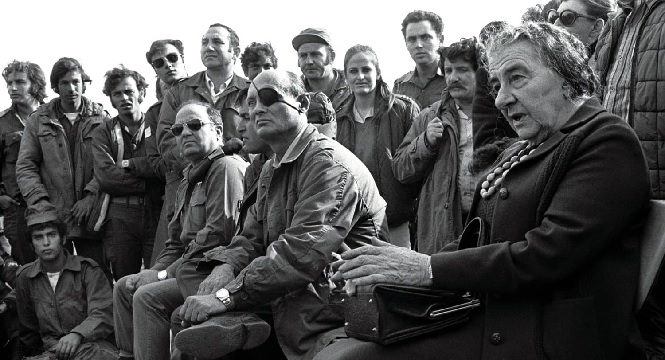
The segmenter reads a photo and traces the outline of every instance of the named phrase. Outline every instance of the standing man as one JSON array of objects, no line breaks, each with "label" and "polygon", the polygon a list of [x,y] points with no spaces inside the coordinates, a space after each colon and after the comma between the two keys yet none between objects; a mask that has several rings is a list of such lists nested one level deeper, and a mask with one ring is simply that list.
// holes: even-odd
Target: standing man
[{"label": "standing man", "polygon": [[12,249],[12,256],[21,265],[35,260],[34,252],[30,246],[30,239],[27,233],[27,226],[25,220],[26,205],[16,180],[16,164],[18,157],[20,144],[27,118],[43,101],[46,96],[45,88],[46,84],[45,76],[39,65],[29,62],[12,61],[3,71],[2,75],[7,84],[7,88],[13,106],[0,113],[0,170],[3,185],[0,189],[0,207],[4,216],[4,230]]},{"label": "standing man", "polygon": [[[230,245],[209,252],[199,266],[214,269],[205,281],[206,290],[188,298],[178,314],[185,322],[200,323],[215,315],[225,314],[211,326],[206,323],[186,329],[176,335],[175,343],[179,350],[198,357],[208,358],[260,344],[266,334],[260,325],[240,320],[259,305],[270,303],[272,307],[275,332],[284,353],[288,359],[312,358],[324,345],[343,335],[344,316],[328,300],[331,289],[326,268],[340,248],[353,248],[370,243],[372,237],[387,239],[386,206],[369,171],[351,152],[335,141],[318,133],[314,126],[307,123],[308,97],[298,97],[304,90],[298,75],[278,70],[268,70],[256,77],[249,91],[247,100],[257,133],[270,147],[275,154],[265,165],[260,175],[257,199],[246,220],[241,234],[234,237]],[[248,327],[248,336],[242,336],[244,327]]]},{"label": "standing man", "polygon": [[407,49],[416,66],[414,70],[395,80],[393,92],[411,97],[423,109],[441,99],[442,93],[446,86],[446,81],[441,69],[439,50],[443,45],[443,23],[440,16],[432,12],[417,10],[407,14],[402,23],[402,30]]},{"label": "standing man", "polygon": [[[164,92],[188,77],[184,62],[184,46],[180,40],[173,39],[155,40],[146,54],[146,59],[153,68],[158,78],[157,85],[157,94],[158,101],[145,112],[145,124],[156,134],[148,140],[157,144],[157,130]],[[158,176],[163,176],[165,181],[164,198],[157,228],[150,262],[146,266],[154,266],[154,261],[164,247],[165,242],[168,237],[168,224],[172,217],[174,211],[175,195],[182,176],[181,172],[171,170],[164,162],[160,162],[163,166],[155,170]],[[159,156],[159,147],[154,147]],[[149,155],[153,155],[151,151],[149,146]]]},{"label": "standing man", "polygon": [[153,134],[156,128],[148,126],[140,109],[148,85],[143,76],[122,66],[107,72],[103,92],[109,97],[113,107],[118,111],[118,116],[102,124],[93,134],[94,173],[101,190],[110,195],[110,200],[106,217],[104,241],[106,256],[116,281],[125,276],[139,272],[143,263],[149,267],[157,224],[161,207],[164,184],[155,171],[162,159],[157,153]]},{"label": "standing man", "polygon": [[169,359],[169,334],[171,313],[182,304],[186,296],[196,294],[202,281],[207,277],[209,271],[198,271],[198,265],[205,252],[219,246],[228,245],[233,237],[238,204],[243,195],[243,178],[247,163],[237,156],[225,156],[222,150],[222,122],[220,113],[209,104],[191,101],[182,105],[170,130],[177,141],[178,149],[189,163],[186,168],[176,196],[175,214],[169,225],[169,237],[163,250],[152,268],[124,277],[117,282],[114,291],[114,318],[117,344],[123,356],[134,356],[137,360],[148,359]]},{"label": "standing man", "polygon": [[270,43],[261,43],[253,42],[248,46],[246,47],[241,57],[241,64],[244,74],[251,80],[252,80],[263,71],[277,68],[278,64],[278,60],[275,54],[275,51]]},{"label": "standing man", "polygon": [[50,77],[51,87],[60,96],[41,106],[27,120],[16,166],[17,181],[29,209],[37,211],[55,206],[61,221],[67,225],[67,236],[74,244],[77,254],[94,260],[110,274],[104,265],[103,245],[99,234],[88,231],[86,227],[99,190],[99,185],[93,174],[92,135],[97,126],[110,119],[109,115],[103,108],[101,104],[95,103],[83,96],[85,85],[90,79],[76,59],[64,57],[60,59],[54,64]]},{"label": "standing man", "polygon": [[16,290],[16,300],[20,322],[20,337],[23,356],[34,356],[41,355],[40,359],[109,360],[117,360],[118,352],[113,340],[112,305],[112,289],[103,272],[97,263],[87,258],[70,254],[64,247],[67,229],[54,208],[46,208],[35,212],[29,211],[27,222],[32,243],[38,260],[19,269]]},{"label": "standing man", "polygon": [[338,111],[348,102],[351,92],[345,80],[343,71],[333,68],[333,62],[335,58],[335,52],[332,45],[331,38],[327,30],[320,28],[306,28],[298,35],[293,38],[292,44],[298,55],[298,65],[303,73],[302,78],[307,92],[323,92],[331,101],[336,112]]},{"label": "standing man", "polygon": [[447,87],[442,99],[420,112],[398,149],[393,159],[392,167],[395,177],[404,184],[423,182],[419,197],[416,251],[426,254],[433,254],[438,252],[447,244],[457,239],[463,229],[464,219],[469,211],[475,190],[475,178],[468,169],[473,159],[473,135],[476,130],[473,126],[471,115],[476,83],[475,73],[480,64],[478,43],[472,38],[452,44],[442,52],[443,64],[443,71],[446,75]]}]

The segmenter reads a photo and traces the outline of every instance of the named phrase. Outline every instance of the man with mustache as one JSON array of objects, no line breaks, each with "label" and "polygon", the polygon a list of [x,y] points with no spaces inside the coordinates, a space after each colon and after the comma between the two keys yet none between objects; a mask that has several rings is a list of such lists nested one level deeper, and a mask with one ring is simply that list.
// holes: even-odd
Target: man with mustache
[{"label": "man with mustache", "polygon": [[406,184],[424,181],[419,198],[416,250],[422,253],[431,254],[437,253],[442,247],[456,239],[461,233],[466,215],[470,209],[476,182],[469,170],[469,165],[473,159],[473,135],[475,130],[472,125],[471,112],[476,82],[475,71],[479,68],[480,59],[478,55],[479,45],[474,39],[464,39],[451,45],[441,52],[442,69],[446,76],[447,87],[441,100],[420,112],[394,156],[392,166],[395,177],[401,182]]},{"label": "man with mustache", "polygon": [[441,99],[441,95],[446,85],[445,78],[441,70],[440,57],[438,51],[443,45],[443,23],[440,16],[432,12],[417,10],[407,14],[402,23],[402,31],[407,49],[416,66],[414,70],[407,73],[395,81],[393,89],[394,93],[408,96],[415,100],[422,109]]},{"label": "man with mustache", "polygon": [[323,92],[331,101],[336,112],[344,106],[348,101],[351,93],[346,82],[343,71],[333,68],[333,62],[335,58],[335,52],[331,43],[331,38],[327,30],[320,28],[306,28],[298,35],[293,38],[292,44],[298,55],[298,65],[303,73],[302,78],[307,92]]},{"label": "man with mustache", "polygon": [[101,190],[110,195],[104,241],[106,256],[116,281],[125,276],[139,272],[143,261],[147,266],[150,262],[161,205],[164,184],[155,171],[162,159],[157,153],[154,133],[156,123],[149,127],[140,108],[148,85],[144,77],[137,72],[121,66],[107,72],[103,91],[110,99],[112,106],[118,111],[118,115],[100,126],[93,134],[93,149],[95,176],[99,183]]}]

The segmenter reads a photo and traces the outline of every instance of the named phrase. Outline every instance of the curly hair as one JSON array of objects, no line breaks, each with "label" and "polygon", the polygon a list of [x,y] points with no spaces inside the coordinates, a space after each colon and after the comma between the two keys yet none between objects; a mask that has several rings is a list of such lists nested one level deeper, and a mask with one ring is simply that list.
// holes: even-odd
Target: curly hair
[{"label": "curly hair", "polygon": [[146,59],[148,63],[152,66],[152,58],[155,53],[162,50],[169,44],[174,46],[178,51],[181,57],[184,59],[184,47],[182,41],[175,39],[164,39],[162,40],[157,40],[152,43],[148,52],[146,52]]},{"label": "curly hair", "polygon": [[[459,41],[454,43],[447,47],[443,48],[438,51],[441,59],[447,59],[451,62],[455,60],[463,60],[471,64],[474,71],[476,71],[482,65],[482,61],[484,54],[484,49],[482,45],[478,43],[477,39],[474,37],[469,38],[463,38]],[[444,61],[440,61],[441,71],[443,72],[443,67]]]},{"label": "curly hair", "polygon": [[509,45],[521,42],[525,42],[531,45],[541,62],[552,71],[563,78],[565,84],[569,89],[568,97],[572,101],[593,95],[598,87],[598,79],[587,62],[588,57],[585,45],[575,36],[563,29],[548,23],[536,23],[531,22],[515,27],[508,27],[498,32],[490,39],[487,49],[488,57],[491,57],[493,52],[497,52]]},{"label": "curly hair", "polygon": [[83,88],[85,92],[85,83],[90,83],[91,79],[86,73],[83,69],[79,61],[73,58],[66,57],[62,57],[55,63],[53,67],[50,75],[50,79],[51,87],[57,93],[58,84],[61,78],[71,71],[76,71],[80,73],[82,81],[84,84]]},{"label": "curly hair", "polygon": [[137,89],[140,91],[145,91],[149,85],[141,74],[136,71],[127,68],[121,64],[119,68],[117,67],[110,70],[106,72],[105,77],[105,81],[103,89],[104,94],[110,97],[113,90],[121,81],[128,77],[130,77],[134,79],[137,85]]},{"label": "curly hair", "polygon": [[442,43],[444,39],[443,33],[444,25],[441,17],[435,13],[427,11],[420,10],[416,10],[409,13],[403,20],[401,26],[401,30],[404,37],[406,40],[406,31],[407,25],[411,23],[415,23],[423,21],[429,21],[433,29],[439,38]]},{"label": "curly hair", "polygon": [[43,103],[47,95],[45,90],[46,84],[45,74],[39,65],[26,61],[21,61],[15,60],[6,66],[2,73],[3,78],[7,81],[10,74],[14,72],[22,72],[26,75],[31,84],[29,91],[29,94],[40,103]]},{"label": "curly hair", "polygon": [[264,58],[269,58],[272,63],[274,68],[277,68],[278,64],[278,60],[275,54],[275,51],[272,46],[269,42],[265,43],[252,42],[249,46],[247,46],[241,56],[241,67],[246,74],[250,63],[257,62]]}]

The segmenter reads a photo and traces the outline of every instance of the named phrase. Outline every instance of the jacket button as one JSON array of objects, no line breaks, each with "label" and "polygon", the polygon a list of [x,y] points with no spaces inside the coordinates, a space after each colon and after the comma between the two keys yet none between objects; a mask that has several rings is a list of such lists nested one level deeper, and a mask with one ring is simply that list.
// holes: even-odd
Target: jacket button
[{"label": "jacket button", "polygon": [[493,333],[490,338],[490,342],[494,345],[498,345],[502,343],[501,333]]},{"label": "jacket button", "polygon": [[501,188],[499,192],[499,197],[502,199],[506,199],[508,197],[509,193],[507,189],[505,188]]}]

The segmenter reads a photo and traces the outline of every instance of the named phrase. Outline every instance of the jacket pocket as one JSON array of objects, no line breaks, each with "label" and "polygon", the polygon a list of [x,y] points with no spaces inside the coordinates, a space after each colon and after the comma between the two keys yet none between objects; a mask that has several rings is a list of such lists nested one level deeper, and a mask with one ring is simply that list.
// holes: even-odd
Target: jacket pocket
[{"label": "jacket pocket", "polygon": [[9,163],[16,163],[18,156],[22,134],[22,130],[17,132],[12,132],[5,135],[4,147],[3,152],[5,161]]},{"label": "jacket pocket", "polygon": [[543,318],[543,348],[547,359],[582,359],[586,360],[601,359],[601,354],[596,312],[593,297],[558,300],[544,305]]},{"label": "jacket pocket", "polygon": [[206,214],[206,197],[205,190],[202,186],[201,187],[202,183],[198,183],[192,192],[189,203],[190,208],[189,221],[192,226],[190,230],[195,231],[199,231],[205,226],[207,217]]}]

